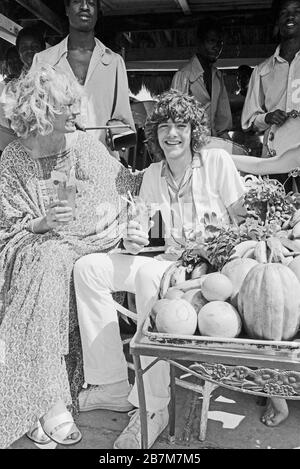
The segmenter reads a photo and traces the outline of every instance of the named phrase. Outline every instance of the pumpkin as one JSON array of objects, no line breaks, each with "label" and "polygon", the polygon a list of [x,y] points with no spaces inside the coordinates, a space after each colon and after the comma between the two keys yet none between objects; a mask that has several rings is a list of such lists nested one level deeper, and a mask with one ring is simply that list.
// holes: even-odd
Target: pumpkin
[{"label": "pumpkin", "polygon": [[181,299],[175,299],[171,300],[163,299],[157,301],[154,306],[152,311],[154,310],[156,316],[155,321],[156,327],[159,332],[166,333],[184,335],[192,335],[195,333],[197,325],[197,314],[192,305],[185,300]]},{"label": "pumpkin", "polygon": [[206,336],[231,338],[236,337],[241,332],[242,321],[236,309],[229,303],[221,301],[212,301],[203,306],[199,312],[198,317],[198,325],[200,334]]},{"label": "pumpkin", "polygon": [[279,263],[268,263],[266,264],[259,264],[251,269],[245,278],[241,287],[238,297],[238,308],[243,320],[246,331],[250,338],[273,340],[289,340],[293,338],[297,332],[300,320],[300,284],[296,276],[289,267]]},{"label": "pumpkin", "polygon": [[221,273],[226,276],[230,279],[233,287],[233,290],[230,299],[231,302],[234,307],[237,307],[237,296],[239,291],[246,276],[251,269],[259,263],[255,260],[250,258],[238,258],[231,261],[224,266]]}]

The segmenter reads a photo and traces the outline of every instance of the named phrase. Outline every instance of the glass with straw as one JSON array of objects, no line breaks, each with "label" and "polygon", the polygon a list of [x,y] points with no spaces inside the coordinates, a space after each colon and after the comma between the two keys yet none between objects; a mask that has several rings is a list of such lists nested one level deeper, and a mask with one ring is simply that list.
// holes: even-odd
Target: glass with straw
[{"label": "glass with straw", "polygon": [[144,200],[139,196],[134,196],[133,197],[129,190],[127,193],[127,198],[122,197],[128,202],[128,221],[134,220],[138,222],[141,226],[141,228],[144,233],[148,233],[151,227],[150,221],[151,215],[151,209],[150,205],[146,204]]},{"label": "glass with straw", "polygon": [[56,198],[61,201],[67,200],[69,206],[72,208],[73,220],[77,219],[76,218],[76,187],[75,170],[72,168],[68,177],[65,171],[59,171],[55,170],[51,172],[51,180],[56,193]]}]

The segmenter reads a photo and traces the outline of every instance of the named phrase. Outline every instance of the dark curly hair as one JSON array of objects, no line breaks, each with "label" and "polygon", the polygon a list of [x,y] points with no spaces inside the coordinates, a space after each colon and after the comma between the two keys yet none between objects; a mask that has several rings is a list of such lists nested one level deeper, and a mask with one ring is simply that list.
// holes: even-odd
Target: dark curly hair
[{"label": "dark curly hair", "polygon": [[192,96],[182,92],[173,89],[163,93],[157,97],[157,101],[151,114],[147,119],[145,126],[145,135],[151,152],[157,161],[166,158],[159,144],[157,135],[158,125],[170,119],[174,122],[182,122],[191,124],[191,148],[192,152],[200,151],[203,146],[208,143],[209,139],[210,131],[208,123],[208,118],[203,106]]}]

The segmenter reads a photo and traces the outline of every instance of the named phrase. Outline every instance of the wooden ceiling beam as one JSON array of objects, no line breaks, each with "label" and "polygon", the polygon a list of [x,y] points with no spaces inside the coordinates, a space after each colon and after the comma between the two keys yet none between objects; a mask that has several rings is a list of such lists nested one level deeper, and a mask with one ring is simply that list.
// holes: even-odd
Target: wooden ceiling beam
[{"label": "wooden ceiling beam", "polygon": [[14,0],[19,4],[35,16],[61,35],[64,35],[66,31],[65,26],[63,22],[59,16],[54,12],[43,2],[39,0]]},{"label": "wooden ceiling beam", "polygon": [[101,0],[103,8],[102,10],[104,16],[113,16],[122,17],[131,15],[136,16],[149,15],[153,13],[157,16],[160,14],[174,14],[179,11],[177,10],[175,4],[180,7],[180,13],[184,12],[187,14],[198,12],[205,14],[212,12],[226,11],[230,12],[259,10],[270,9],[271,7],[272,0],[203,0],[172,0],[172,2],[157,1],[148,3],[146,0],[138,2],[139,1],[131,2],[119,1],[116,5],[108,0]]},{"label": "wooden ceiling beam", "polygon": [[272,0],[263,0],[265,1],[258,0],[254,0],[241,2],[240,0],[232,0],[228,1],[220,0],[215,0],[213,1],[204,1],[192,3],[193,12],[201,11],[205,12],[214,11],[220,11],[218,10],[225,11],[248,10],[252,10],[256,9],[257,10],[271,8]]},{"label": "wooden ceiling beam", "polygon": [[4,15],[0,13],[0,37],[8,42],[9,42],[14,45],[15,45],[16,41],[16,37],[18,33],[22,28],[22,27]]},{"label": "wooden ceiling beam", "polygon": [[[104,33],[113,35],[117,33],[127,32],[165,30],[170,30],[192,28],[198,24],[199,20],[202,20],[206,16],[198,12],[198,13],[191,15],[182,15],[182,13],[153,15],[121,16],[105,16],[102,21],[100,26],[99,33],[100,37]],[[250,20],[255,17],[255,24],[265,24],[271,15],[268,9],[257,12],[237,13],[237,11],[226,14],[226,18],[232,15],[232,19],[237,20],[241,17],[245,20]],[[224,14],[224,11],[217,16],[221,21]]]},{"label": "wooden ceiling beam", "polygon": [[179,6],[182,10],[185,15],[191,15],[191,10],[187,0],[175,0],[175,1]]}]

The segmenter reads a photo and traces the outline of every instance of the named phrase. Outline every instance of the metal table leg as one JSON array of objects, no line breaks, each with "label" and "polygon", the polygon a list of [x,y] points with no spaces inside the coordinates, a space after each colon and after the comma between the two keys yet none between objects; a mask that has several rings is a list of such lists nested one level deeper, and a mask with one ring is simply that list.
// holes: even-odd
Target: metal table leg
[{"label": "metal table leg", "polygon": [[201,414],[200,427],[199,439],[200,441],[204,441],[206,437],[207,424],[209,407],[210,403],[211,393],[219,386],[209,381],[205,381],[203,392],[203,398]]},{"label": "metal table leg", "polygon": [[148,449],[148,439],[147,416],[147,411],[146,407],[145,394],[143,378],[143,370],[141,364],[140,356],[133,354],[133,358],[136,374],[136,383],[138,392],[139,404],[140,415],[141,429],[141,449]]},{"label": "metal table leg", "polygon": [[175,366],[171,364],[170,365],[170,394],[169,415],[169,440],[172,445],[175,441],[175,431],[176,411],[176,390],[175,385],[176,387],[175,378]]}]

